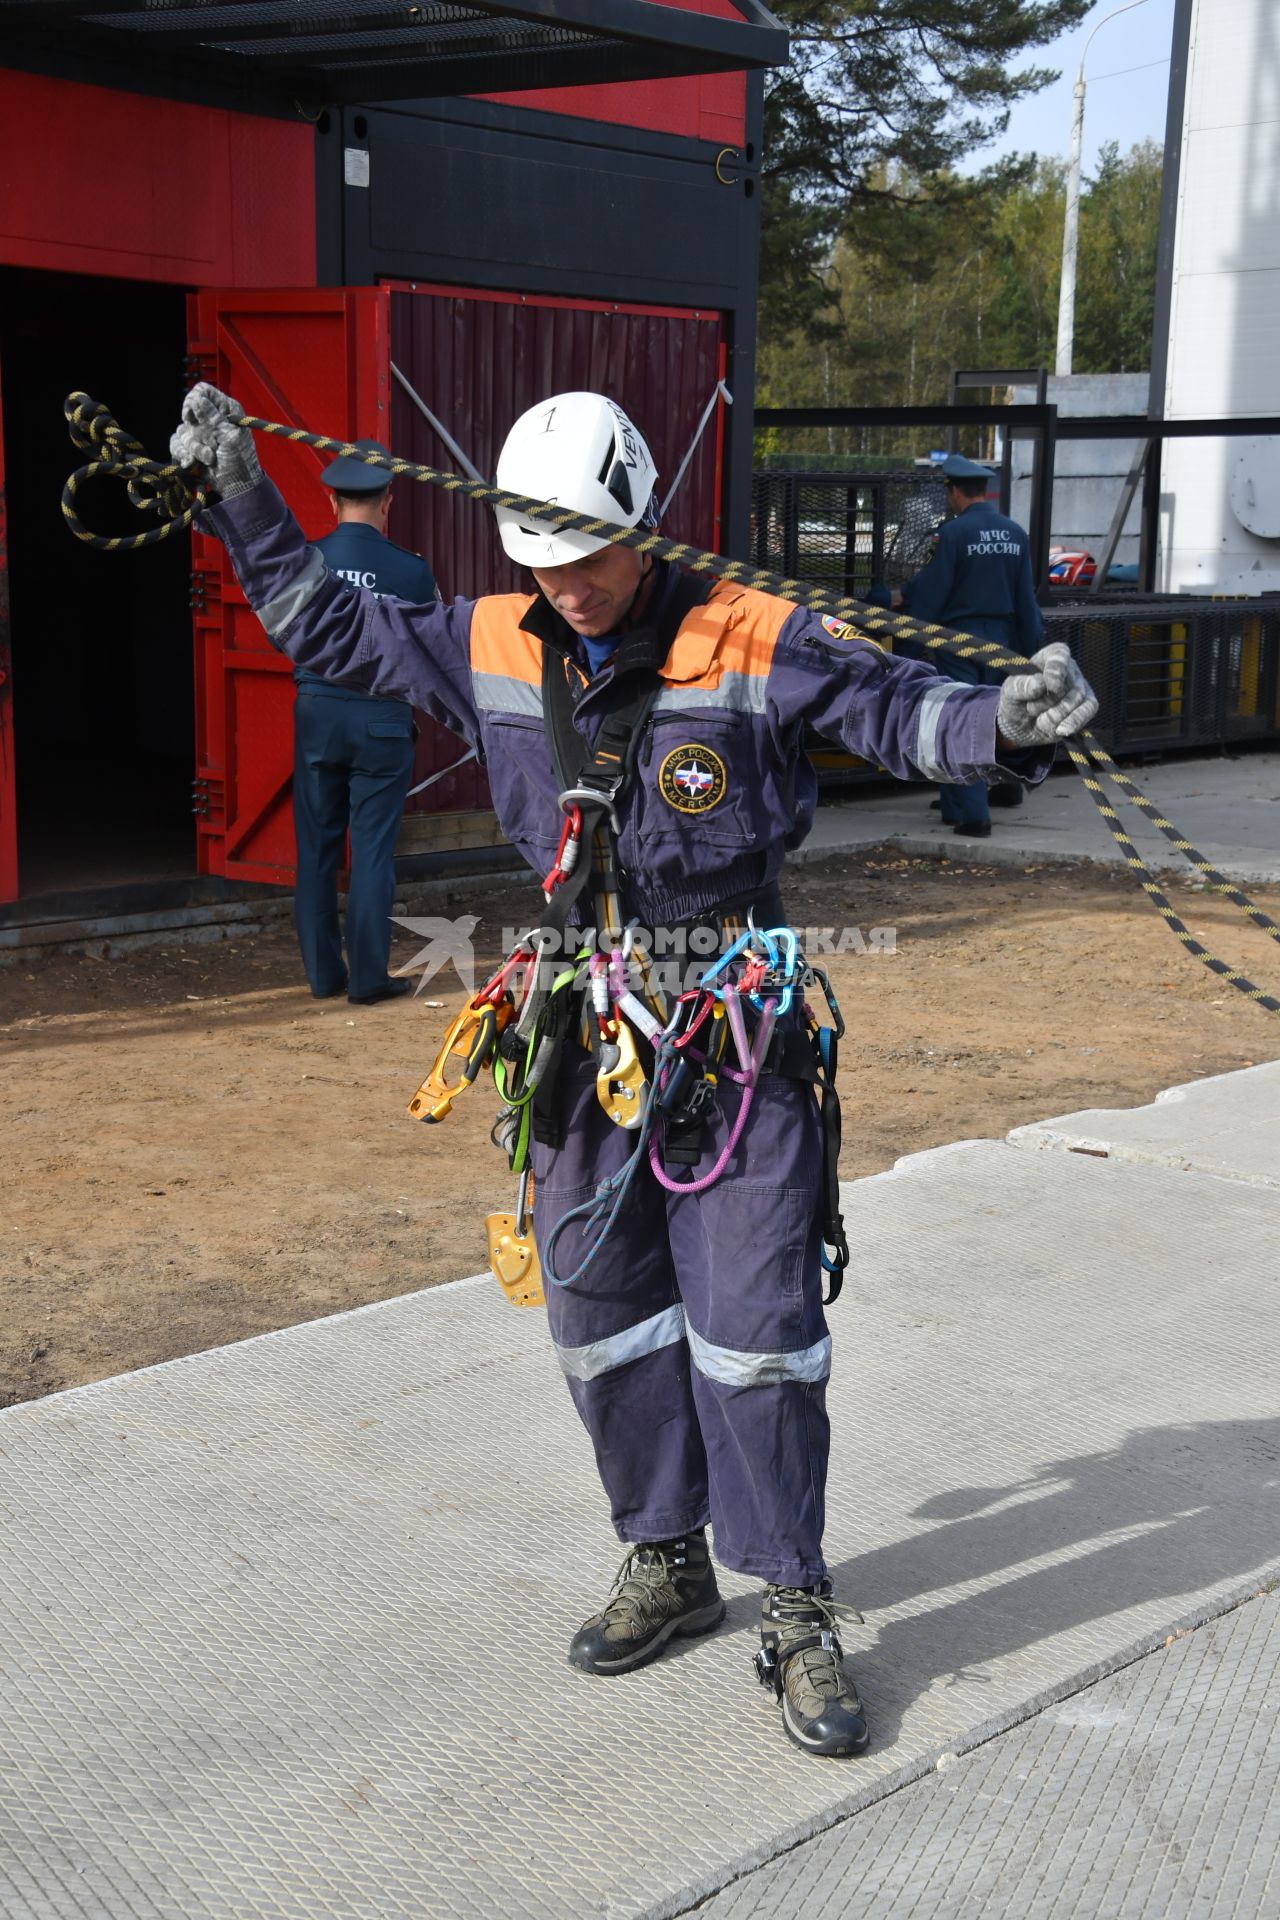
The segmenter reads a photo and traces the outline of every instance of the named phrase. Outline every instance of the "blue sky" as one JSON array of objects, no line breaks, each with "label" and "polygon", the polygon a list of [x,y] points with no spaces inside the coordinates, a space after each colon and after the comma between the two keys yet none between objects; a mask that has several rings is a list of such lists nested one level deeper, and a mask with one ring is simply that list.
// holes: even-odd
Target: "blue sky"
[{"label": "blue sky", "polygon": [[[1101,27],[1089,48],[1085,74],[1087,85],[1083,148],[1085,173],[1091,172],[1101,144],[1116,139],[1123,151],[1142,138],[1164,139],[1174,0],[1145,0]],[[1120,0],[1099,0],[1078,28],[1019,64],[1058,68],[1061,77],[1049,87],[1013,109],[1008,133],[973,156],[965,171],[974,170],[1009,152],[1032,152],[1068,156],[1073,86],[1083,44],[1094,26],[1111,12]]]}]

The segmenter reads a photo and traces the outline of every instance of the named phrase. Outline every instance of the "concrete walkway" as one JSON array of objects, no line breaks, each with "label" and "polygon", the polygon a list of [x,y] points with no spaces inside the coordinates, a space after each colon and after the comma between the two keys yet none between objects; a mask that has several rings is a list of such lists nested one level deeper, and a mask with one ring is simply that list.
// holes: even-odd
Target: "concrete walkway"
[{"label": "concrete walkway", "polygon": [[[813,860],[833,851],[862,849],[890,841],[906,853],[1013,864],[1085,859],[1119,863],[1123,857],[1084,785],[1068,761],[1016,809],[994,809],[991,838],[980,841],[955,835],[928,806],[934,790],[895,782],[821,805],[812,835],[796,859]],[[1147,768],[1125,767],[1126,774],[1224,875],[1239,882],[1280,882],[1280,753],[1253,753],[1171,761]],[[1152,868],[1188,870],[1168,841],[1128,802],[1117,804],[1123,826]]]},{"label": "concrete walkway", "polygon": [[[1276,1652],[1276,1607],[1253,1600],[1243,1651],[1225,1611],[1262,1588],[1280,1556],[1280,1189],[1254,1147],[1280,1105],[1280,1063],[1223,1077],[1134,1114],[1086,1113],[917,1156],[845,1190],[856,1268],[834,1313],[833,1455],[828,1540],[839,1592],[867,1612],[847,1641],[876,1735],[865,1760],[818,1763],[794,1751],[751,1675],[757,1592],[731,1575],[727,1626],[640,1673],[595,1683],[563,1662],[566,1639],[605,1591],[617,1560],[590,1462],[538,1315],[509,1310],[488,1278],[416,1295],[0,1412],[0,1914],[16,1920],[357,1920],[676,1915],[712,1898],[733,1913],[798,1912],[802,1888],[822,1884],[830,1913],[960,1913],[947,1885],[984,1889],[1008,1845],[1020,1872],[1059,1887],[1055,1915],[1264,1912],[1238,1899],[1275,1869],[1274,1797],[1259,1791],[1269,1693],[1249,1680]],[[1108,1808],[1119,1836],[1090,1880],[1064,1878],[1051,1850]],[[1132,1664],[1182,1624],[1221,1617],[1201,1651]],[[1196,1899],[1151,1903],[1153,1845]],[[1114,1801],[1126,1769],[1143,1790]],[[1213,1848],[1234,1835],[1230,1873]]]}]

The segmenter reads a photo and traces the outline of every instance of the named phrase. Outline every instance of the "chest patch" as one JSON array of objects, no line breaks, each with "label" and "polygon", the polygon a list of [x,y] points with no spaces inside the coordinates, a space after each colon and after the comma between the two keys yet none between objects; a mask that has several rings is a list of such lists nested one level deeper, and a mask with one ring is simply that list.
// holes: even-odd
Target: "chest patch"
[{"label": "chest patch", "polygon": [[658,771],[658,786],[663,799],[676,810],[688,814],[700,814],[709,811],[723,799],[727,789],[727,775],[724,763],[718,754],[701,744],[687,743],[667,753]]}]

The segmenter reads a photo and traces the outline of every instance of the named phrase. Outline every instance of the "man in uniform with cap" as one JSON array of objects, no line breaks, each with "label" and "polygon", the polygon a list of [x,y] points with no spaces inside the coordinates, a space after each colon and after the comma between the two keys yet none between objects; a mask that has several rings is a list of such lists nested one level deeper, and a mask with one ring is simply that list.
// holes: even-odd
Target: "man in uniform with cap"
[{"label": "man in uniform with cap", "polygon": [[[397,699],[378,698],[296,668],[294,803],[297,855],[295,919],[302,958],[313,995],[324,998],[344,991],[353,1004],[375,1004],[410,992],[410,981],[388,976],[394,882],[394,852],[413,764],[414,725],[411,706]],[[432,570],[422,558],[392,543],[386,535],[391,495],[387,472],[349,456],[334,460],[320,477],[331,492],[337,527],[316,543],[329,572],[354,587],[417,604],[433,603],[438,596]],[[337,875],[348,830],[352,847],[345,927],[347,962],[344,966],[337,897]],[[374,440],[359,440],[357,448],[385,455],[387,450]]]},{"label": "man in uniform with cap", "polygon": [[[946,626],[1029,658],[1042,644],[1044,627],[1034,590],[1028,534],[985,497],[995,477],[990,469],[955,453],[941,464],[951,518],[939,529],[930,561],[894,602],[919,620]],[[991,830],[988,786],[982,780],[971,785],[943,784],[940,797],[941,817],[960,836],[986,838]],[[950,678],[975,685],[999,682],[1003,675],[948,654],[937,663]],[[998,804],[1018,804],[1022,787],[1001,784],[991,791]]]}]

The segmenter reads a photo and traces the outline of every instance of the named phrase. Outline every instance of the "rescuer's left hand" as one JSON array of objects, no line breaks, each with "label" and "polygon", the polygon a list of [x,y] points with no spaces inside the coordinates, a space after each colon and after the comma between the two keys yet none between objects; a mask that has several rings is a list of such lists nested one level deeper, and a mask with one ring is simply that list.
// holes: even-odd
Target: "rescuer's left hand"
[{"label": "rescuer's left hand", "polygon": [[217,493],[225,500],[252,488],[262,477],[251,431],[242,425],[243,409],[238,402],[207,382],[199,382],[184,398],[181,423],[170,439],[171,458],[182,468],[198,466],[206,470]]},{"label": "rescuer's left hand", "polygon": [[997,713],[997,729],[1003,741],[1014,747],[1039,747],[1082,732],[1098,711],[1098,700],[1064,642],[1054,642],[1030,657],[1029,665],[1038,671],[1010,675],[1002,684]]}]

